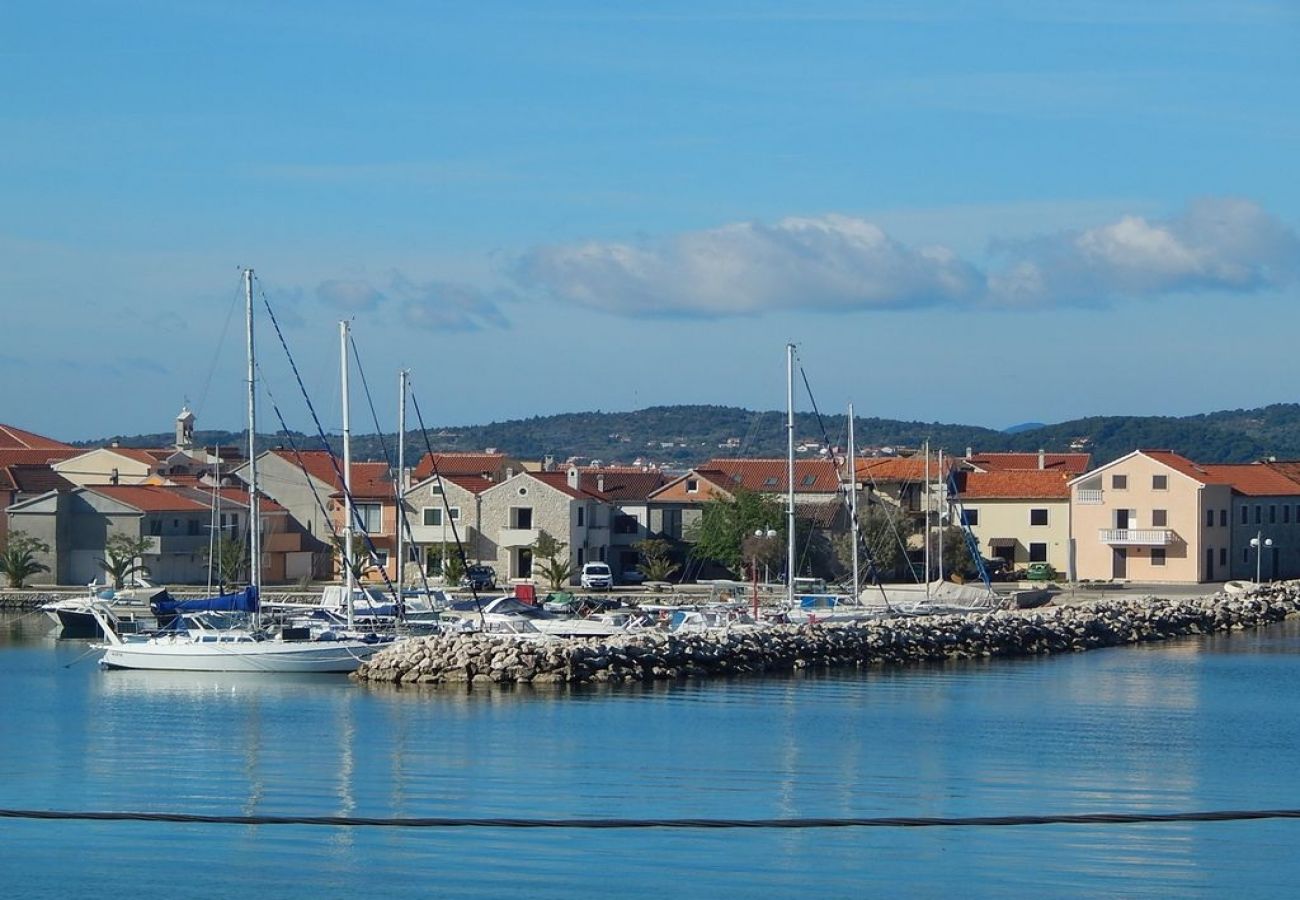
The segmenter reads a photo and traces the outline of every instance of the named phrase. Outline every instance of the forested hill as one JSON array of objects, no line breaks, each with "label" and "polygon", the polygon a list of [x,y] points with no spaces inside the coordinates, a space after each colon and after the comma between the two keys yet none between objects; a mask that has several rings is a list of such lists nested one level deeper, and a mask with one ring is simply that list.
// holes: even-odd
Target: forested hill
[{"label": "forested hill", "polygon": [[[785,413],[777,411],[756,412],[730,406],[658,406],[638,411],[571,413],[471,426],[434,427],[427,436],[428,445],[439,451],[476,451],[491,447],[523,459],[584,457],[610,464],[642,460],[684,467],[714,456],[784,456],[786,443]],[[854,434],[858,447],[919,447],[925,440],[951,454],[974,450],[1064,451],[1084,439],[1095,464],[1105,463],[1137,448],[1168,448],[1201,462],[1244,462],[1265,457],[1300,458],[1300,404],[1280,404],[1259,409],[1222,411],[1185,417],[1093,417],[1006,433],[978,426],[857,418]],[[797,413],[795,419],[796,443],[803,445],[847,445],[847,417]],[[102,446],[115,439],[127,447],[171,446],[172,434],[151,434],[81,442],[85,446]],[[377,435],[353,435],[353,454],[356,459],[384,459],[384,451]],[[293,442],[301,449],[319,449],[320,440],[299,435],[268,434],[259,442],[271,446]],[[239,432],[199,431],[195,439],[202,443],[243,444]],[[414,431],[408,435],[407,454],[413,460],[426,450],[426,436]],[[395,457],[395,437],[385,436],[389,454]],[[339,438],[333,434],[328,440],[338,450]]]}]

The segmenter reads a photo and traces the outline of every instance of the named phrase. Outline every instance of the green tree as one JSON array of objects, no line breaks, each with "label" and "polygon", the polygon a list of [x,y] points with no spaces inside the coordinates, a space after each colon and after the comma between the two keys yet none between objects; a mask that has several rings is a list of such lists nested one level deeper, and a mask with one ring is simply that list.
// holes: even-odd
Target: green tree
[{"label": "green tree", "polygon": [[222,534],[217,539],[209,561],[214,567],[219,584],[223,586],[241,581],[247,570],[248,556],[248,545],[241,539],[233,538]]},{"label": "green tree", "polygon": [[96,561],[112,579],[114,588],[122,588],[132,576],[148,574],[148,569],[140,558],[153,547],[153,541],[148,537],[135,538],[119,533],[111,536],[105,542],[105,556]]},{"label": "green tree", "polygon": [[432,553],[435,549],[439,555],[439,563],[444,585],[449,586],[459,585],[461,578],[465,575],[466,567],[458,547],[453,544],[444,544],[437,548],[431,548]]},{"label": "green tree", "polygon": [[534,558],[542,560],[540,565],[535,564],[535,569],[547,581],[550,590],[557,591],[570,584],[576,570],[565,550],[568,542],[559,541],[542,528],[533,547]]},{"label": "green tree", "polygon": [[[859,560],[863,581],[867,582],[875,578],[882,580],[895,580],[907,569],[907,541],[914,532],[914,526],[908,517],[892,507],[882,503],[872,503],[859,507],[859,533],[860,537]],[[834,540],[834,551],[840,565],[846,571],[851,571],[852,551],[852,535],[843,535]]]},{"label": "green tree", "polygon": [[731,499],[715,498],[704,503],[701,516],[691,533],[695,546],[694,551],[696,555],[719,562],[736,572],[741,571],[745,564],[744,539],[758,531],[776,530],[784,542],[784,509],[780,502],[760,493],[737,487]]},{"label": "green tree", "polygon": [[[353,540],[351,565],[354,582],[360,583],[366,574],[378,570],[363,540],[355,536]],[[346,556],[345,549],[345,537],[339,536],[334,538],[334,550],[335,570],[343,574]]]},{"label": "green tree", "polygon": [[10,531],[4,545],[0,549],[0,569],[7,577],[10,588],[23,588],[27,578],[38,573],[50,571],[49,567],[35,559],[35,554],[40,553],[48,553],[50,549],[48,544],[35,538],[20,530]]},{"label": "green tree", "polygon": [[633,546],[641,558],[639,570],[646,580],[653,582],[665,582],[680,566],[671,559],[672,546],[669,541],[659,538],[648,538],[637,542]]}]

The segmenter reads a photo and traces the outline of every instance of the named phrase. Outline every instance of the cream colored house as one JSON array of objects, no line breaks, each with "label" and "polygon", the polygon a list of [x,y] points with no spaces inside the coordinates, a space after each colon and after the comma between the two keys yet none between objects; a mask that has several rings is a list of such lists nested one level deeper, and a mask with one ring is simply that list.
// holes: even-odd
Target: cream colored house
[{"label": "cream colored house", "polygon": [[978,542],[983,556],[1004,558],[1011,568],[1018,569],[1035,562],[1047,562],[1064,578],[1070,573],[1071,495],[1067,472],[1050,469],[1019,470],[961,472],[957,478],[958,493],[951,499]]},{"label": "cream colored house", "polygon": [[1233,487],[1210,466],[1201,466],[1170,450],[1138,450],[1070,481],[1070,501],[1075,559],[1075,576],[1080,580],[1192,583],[1219,581],[1229,578],[1232,531]]}]

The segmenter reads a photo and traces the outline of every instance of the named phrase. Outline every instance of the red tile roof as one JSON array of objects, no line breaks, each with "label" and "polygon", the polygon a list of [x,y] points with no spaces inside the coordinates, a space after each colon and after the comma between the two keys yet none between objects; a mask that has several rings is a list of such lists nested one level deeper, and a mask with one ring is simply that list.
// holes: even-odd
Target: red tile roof
[{"label": "red tile roof", "polygon": [[1204,484],[1218,483],[1204,467],[1171,450],[1151,450],[1143,449],[1138,451],[1144,455],[1167,466],[1168,467],[1197,481]]},{"label": "red tile roof", "polygon": [[40,448],[36,449],[16,448],[0,448],[0,466],[15,465],[43,465],[64,460],[82,454],[82,449],[70,448]]},{"label": "red tile roof", "polygon": [[634,467],[585,467],[580,469],[584,485],[599,486],[603,482],[603,494],[614,501],[644,501],[653,492],[668,483],[669,479],[660,470],[645,470]]},{"label": "red tile roof", "polygon": [[[299,467],[312,477],[337,490],[341,486],[331,454],[326,451],[301,451],[295,454],[292,450],[279,448],[269,451],[293,466]],[[342,471],[342,459],[337,457],[337,473]]]},{"label": "red tile roof", "polygon": [[55,450],[76,449],[65,443],[11,426],[0,424],[0,449],[13,450]]},{"label": "red tile roof", "polygon": [[[394,500],[394,485],[391,471],[385,462],[353,462],[351,471],[352,495],[355,499],[385,499]],[[342,496],[341,488],[331,496]]]},{"label": "red tile roof", "polygon": [[580,490],[575,490],[568,485],[568,473],[564,471],[554,471],[552,472],[529,472],[528,475],[575,498],[582,499],[593,498],[607,501],[611,498],[596,489],[596,482],[594,477],[590,475],[582,476],[580,483],[582,486]]},{"label": "red tile roof", "polygon": [[496,484],[501,483],[481,476],[445,476],[445,480],[458,486],[474,494],[479,494]]},{"label": "red tile roof", "polygon": [[[787,459],[740,459],[714,458],[704,463],[697,471],[703,476],[706,471],[721,473],[720,486],[739,486],[751,491],[770,493],[787,492]],[[832,460],[796,460],[794,464],[794,493],[833,493],[839,490],[840,485],[837,467]]]},{"label": "red tile roof", "polygon": [[[1039,470],[1039,453],[995,452],[993,453],[976,453],[964,460],[967,464],[984,471],[1027,470]],[[1089,470],[1091,456],[1087,453],[1044,453],[1043,457],[1044,469],[1064,471],[1074,475],[1081,474]]]},{"label": "red tile roof", "polygon": [[1041,470],[1033,469],[962,473],[959,477],[960,499],[965,500],[994,499],[1051,499],[1068,500],[1070,496],[1069,472],[1062,470]]},{"label": "red tile roof", "polygon": [[422,457],[415,468],[412,476],[414,481],[421,481],[434,474],[435,463],[439,474],[446,476],[480,476],[486,473],[497,473],[512,460],[503,453],[469,452],[439,452],[431,455],[427,453]]},{"label": "red tile roof", "polygon": [[34,494],[44,493],[53,490],[70,490],[76,485],[55,472],[47,465],[32,465],[17,464],[0,467],[0,489],[6,489]]},{"label": "red tile roof", "polygon": [[1204,466],[1215,483],[1228,484],[1237,492],[1249,496],[1300,496],[1300,483],[1282,471],[1267,463],[1253,463],[1251,464],[1215,464]]},{"label": "red tile roof", "polygon": [[186,489],[165,486],[143,485],[97,485],[87,489],[145,512],[172,512],[210,510],[210,505],[194,499]]},{"label": "red tile roof", "polygon": [[[892,482],[919,483],[925,480],[926,464],[924,455],[912,457],[894,457],[862,458],[857,460],[855,468],[858,480],[862,482]],[[939,467],[937,456],[931,456],[929,467],[930,480],[934,481],[944,477]],[[950,471],[956,466],[956,462],[945,456],[944,469]]]}]

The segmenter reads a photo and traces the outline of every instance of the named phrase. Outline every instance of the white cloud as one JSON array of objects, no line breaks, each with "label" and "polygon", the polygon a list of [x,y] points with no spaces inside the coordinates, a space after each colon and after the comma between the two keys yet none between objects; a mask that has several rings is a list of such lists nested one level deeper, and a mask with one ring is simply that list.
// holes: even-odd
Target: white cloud
[{"label": "white cloud", "polygon": [[317,287],[317,295],[325,304],[347,312],[372,312],[384,307],[393,307],[402,325],[436,331],[476,331],[487,327],[504,328],[509,324],[497,303],[510,298],[505,292],[488,293],[470,285],[440,281],[416,282],[399,272],[392,272],[382,289],[363,279],[325,281]]},{"label": "white cloud", "polygon": [[839,214],[783,219],[772,225],[750,221],[638,243],[598,242],[538,247],[522,256],[511,269],[516,281],[571,304],[632,317],[673,316],[718,317],[754,315],[776,310],[845,311],[912,308],[939,304],[988,307],[1085,306],[1192,291],[1246,292],[1289,283],[1300,270],[1300,238],[1252,201],[1216,198],[1197,201],[1177,217],[1162,221],[1126,214],[1105,225],[1013,242],[993,242],[994,265],[984,270],[943,245],[905,245],[870,221]]},{"label": "white cloud", "polygon": [[888,236],[878,225],[852,217],[832,214],[813,218],[786,218],[774,224],[739,223],[638,245],[594,242],[573,246],[551,246],[534,249],[518,262],[513,273],[521,283],[542,287],[559,298],[588,307],[630,316],[683,315],[708,316],[749,315],[778,309],[835,310],[906,307],[963,300],[979,294],[982,280],[978,272],[946,247],[909,248]]},{"label": "white cloud", "polygon": [[991,303],[1020,306],[1097,304],[1121,298],[1138,298],[1197,291],[1248,292],[1287,284],[1300,272],[1300,238],[1255,203],[1228,197],[1197,200],[1184,213],[1165,221],[1127,215],[1112,223],[1081,231],[1067,231],[1027,241],[995,245],[995,251],[1006,260],[989,276],[989,299]]}]

